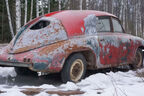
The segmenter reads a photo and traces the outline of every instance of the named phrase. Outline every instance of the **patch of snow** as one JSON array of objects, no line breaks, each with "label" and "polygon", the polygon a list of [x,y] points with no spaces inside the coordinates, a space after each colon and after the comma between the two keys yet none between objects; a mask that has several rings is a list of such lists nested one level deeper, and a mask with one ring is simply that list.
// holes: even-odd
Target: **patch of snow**
[{"label": "patch of snow", "polygon": [[52,89],[57,88],[55,86],[51,85],[44,84],[42,85],[38,88],[43,88],[47,89],[52,88]]},{"label": "patch of snow", "polygon": [[62,90],[76,90],[80,88],[74,83],[72,82],[68,82],[65,84],[63,84],[59,87],[65,88]]},{"label": "patch of snow", "polygon": [[17,90],[13,90],[11,91],[6,92],[8,93],[4,93],[0,94],[0,96],[28,96],[24,94],[25,93],[20,92]]},{"label": "patch of snow", "polygon": [[1,77],[5,77],[9,76],[14,77],[16,76],[16,73],[13,67],[0,67],[0,75]]},{"label": "patch of snow", "polygon": [[[7,88],[3,86],[5,85],[0,85],[0,90],[3,91],[7,91],[7,93],[4,93],[0,94],[0,96],[27,96],[21,92],[20,91],[25,88],[42,88],[47,89],[36,95],[34,96],[58,96],[57,94],[53,94],[53,95],[45,93],[50,89],[53,91],[56,90],[61,90],[65,91],[70,90],[75,90],[80,89],[80,90],[85,92],[86,93],[79,95],[82,96],[143,96],[144,92],[143,90],[144,88],[144,84],[143,77],[141,78],[137,76],[137,72],[144,72],[144,69],[141,69],[137,71],[119,72],[113,73],[115,72],[109,72],[105,74],[101,73],[98,73],[90,76],[82,80],[81,82],[77,83],[68,82],[57,87],[52,85],[44,84],[40,86],[23,86],[21,87],[15,86],[11,88]],[[1,73],[0,75],[2,75]],[[79,96],[78,94],[77,96]]]}]

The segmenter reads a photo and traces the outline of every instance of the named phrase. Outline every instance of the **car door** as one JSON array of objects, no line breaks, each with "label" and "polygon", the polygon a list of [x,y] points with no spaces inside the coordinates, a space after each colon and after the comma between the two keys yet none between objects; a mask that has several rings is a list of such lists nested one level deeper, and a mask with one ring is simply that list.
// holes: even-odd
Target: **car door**
[{"label": "car door", "polygon": [[132,57],[133,53],[133,49],[132,51],[133,45],[132,44],[131,35],[125,33],[121,25],[119,20],[116,18],[112,18],[113,28],[114,34],[118,37],[119,41],[119,64],[126,64],[131,61],[131,60],[133,56]]},{"label": "car door", "polygon": [[114,34],[111,20],[111,17],[105,17],[101,16],[103,17],[99,17],[99,24],[97,24],[98,36],[99,43],[100,49],[100,64],[101,66],[99,67],[112,67],[117,65],[119,61],[118,59],[119,57],[119,39],[115,33]]}]

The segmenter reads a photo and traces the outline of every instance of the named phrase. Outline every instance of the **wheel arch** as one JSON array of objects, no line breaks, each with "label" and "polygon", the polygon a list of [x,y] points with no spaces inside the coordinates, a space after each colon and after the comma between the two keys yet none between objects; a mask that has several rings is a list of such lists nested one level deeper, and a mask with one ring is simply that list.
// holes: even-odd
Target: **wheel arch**
[{"label": "wheel arch", "polygon": [[136,49],[140,48],[142,51],[144,56],[144,46],[140,46]]},{"label": "wheel arch", "polygon": [[84,57],[86,61],[87,65],[87,69],[91,69],[95,68],[96,62],[96,58],[95,54],[92,50],[88,49],[90,50],[76,51],[69,53],[70,54],[66,56],[64,63],[62,67],[63,68],[67,59],[71,57],[73,55],[79,53],[81,53]]},{"label": "wheel arch", "polygon": [[144,49],[144,46],[140,46],[137,48]]}]

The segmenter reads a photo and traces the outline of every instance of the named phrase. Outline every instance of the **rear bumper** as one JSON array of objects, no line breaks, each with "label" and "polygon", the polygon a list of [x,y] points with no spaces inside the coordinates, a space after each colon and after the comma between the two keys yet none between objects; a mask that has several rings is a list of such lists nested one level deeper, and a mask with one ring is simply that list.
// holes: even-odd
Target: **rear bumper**
[{"label": "rear bumper", "polygon": [[30,67],[28,68],[32,67],[32,64],[28,63],[18,62],[12,62],[4,61],[0,61],[0,66],[7,67]]}]

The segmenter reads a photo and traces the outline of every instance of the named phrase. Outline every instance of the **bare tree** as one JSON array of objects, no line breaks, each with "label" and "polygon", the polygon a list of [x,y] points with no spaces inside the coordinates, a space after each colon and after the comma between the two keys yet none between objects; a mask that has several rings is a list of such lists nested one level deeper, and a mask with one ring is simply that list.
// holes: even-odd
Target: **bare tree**
[{"label": "bare tree", "polygon": [[61,0],[58,0],[59,6],[59,12],[61,9]]},{"label": "bare tree", "polygon": [[80,6],[79,4],[80,10],[82,10],[83,0],[80,0]]},{"label": "bare tree", "polygon": [[136,2],[135,11],[136,17],[135,22],[136,26],[135,31],[136,29],[136,37],[138,34],[138,29],[137,31],[138,27],[138,10],[137,12],[138,8],[138,4]]},{"label": "bare tree", "polygon": [[32,20],[33,12],[33,0],[31,0],[31,9],[30,13],[31,11],[30,16],[30,20]]},{"label": "bare tree", "polygon": [[36,0],[36,17],[39,17],[39,0]]},{"label": "bare tree", "polygon": [[14,34],[12,24],[11,17],[9,9],[9,5],[8,0],[5,0],[6,4],[7,11],[9,23],[10,30],[12,38],[14,37]]},{"label": "bare tree", "polygon": [[42,2],[41,7],[42,15],[44,15],[44,0],[41,0],[41,4]]},{"label": "bare tree", "polygon": [[16,0],[16,32],[18,32],[21,26],[21,5],[20,0]]},{"label": "bare tree", "polygon": [[86,0],[86,8],[88,11],[89,7],[89,0]]},{"label": "bare tree", "polygon": [[50,13],[50,0],[48,0],[48,13]]},{"label": "bare tree", "polygon": [[25,0],[25,17],[24,21],[25,19],[24,24],[26,24],[27,20],[27,0]]}]

